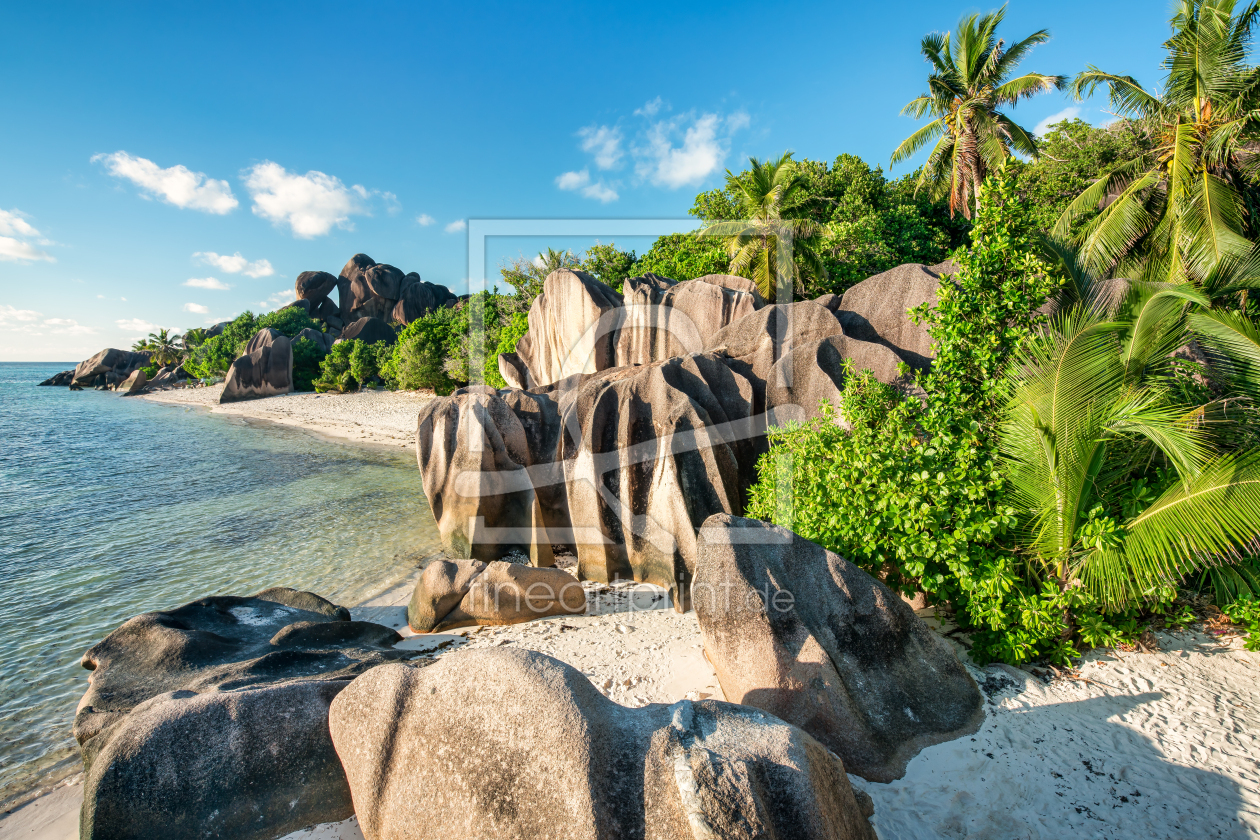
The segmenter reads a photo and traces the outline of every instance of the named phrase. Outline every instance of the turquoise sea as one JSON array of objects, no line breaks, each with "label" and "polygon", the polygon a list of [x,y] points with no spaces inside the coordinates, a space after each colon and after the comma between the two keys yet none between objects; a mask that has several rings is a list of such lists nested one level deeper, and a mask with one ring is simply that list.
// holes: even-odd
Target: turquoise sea
[{"label": "turquoise sea", "polygon": [[411,453],[332,443],[298,430],[212,415],[202,410],[124,398],[116,394],[36,385],[72,363],[0,363],[0,664],[0,804],[78,767],[78,751],[69,730],[89,674],[78,665],[82,653],[128,618],[214,594],[248,595],[275,584],[310,590],[342,604],[357,604],[408,574],[420,558],[437,549],[437,533]]}]

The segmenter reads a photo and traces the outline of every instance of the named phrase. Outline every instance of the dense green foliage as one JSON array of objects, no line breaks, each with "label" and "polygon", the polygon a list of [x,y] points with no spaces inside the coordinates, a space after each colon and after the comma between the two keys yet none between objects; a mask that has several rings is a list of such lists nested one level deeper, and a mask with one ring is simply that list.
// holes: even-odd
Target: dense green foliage
[{"label": "dense green foliage", "polygon": [[[971,224],[962,218],[952,219],[945,204],[915,194],[912,176],[892,181],[854,155],[841,154],[832,164],[807,159],[792,162],[799,185],[780,212],[785,218],[807,220],[822,228],[814,247],[825,274],[802,270],[795,298],[808,299],[827,293],[840,293],[857,282],[901,264],[915,262],[932,265],[943,261],[951,250],[964,243]],[[661,236],[636,267],[678,279],[690,279],[708,273],[729,273],[729,262],[718,240],[692,235]],[[751,211],[746,205],[745,191],[737,186],[750,180],[750,171],[734,174],[723,189],[706,191],[697,197],[690,213],[707,222],[747,218]],[[684,258],[673,256],[682,250]]]},{"label": "dense green foliage", "polygon": [[210,378],[225,374],[232,362],[243,353],[247,343],[260,329],[273,328],[287,336],[294,337],[305,328],[322,331],[321,325],[310,317],[306,311],[298,307],[287,307],[257,318],[248,310],[227,324],[220,335],[204,340],[194,348],[185,364],[186,369],[194,376],[201,378]]},{"label": "dense green foliage", "polygon": [[[827,417],[807,425],[793,425],[771,433],[771,450],[759,465],[759,480],[751,494],[750,513],[779,523],[850,558],[905,592],[919,586],[937,602],[954,604],[966,624],[984,628],[975,655],[1019,661],[1052,648],[1061,628],[1054,623],[1061,604],[1023,585],[1010,533],[1016,523],[1015,510],[1001,499],[1006,483],[998,456],[995,433],[1005,402],[1000,373],[1031,337],[1039,308],[1059,280],[1042,260],[1012,176],[1005,173],[983,189],[971,247],[957,254],[959,269],[952,284],[943,284],[935,310],[921,312],[939,352],[932,370],[918,379],[927,397],[921,402],[858,372],[846,378],[839,410],[853,430],[847,433]],[[1036,627],[1027,632],[1019,612],[1037,616]]]},{"label": "dense green foliage", "polygon": [[293,386],[295,391],[305,392],[314,390],[314,380],[321,375],[320,364],[325,356],[324,349],[308,338],[300,338],[293,342],[292,348],[293,356]]},{"label": "dense green foliage", "polygon": [[665,235],[658,238],[647,252],[641,256],[635,265],[634,274],[639,275],[650,273],[680,281],[689,280],[710,274],[728,274],[729,259],[720,239],[695,233]]},{"label": "dense green foliage", "polygon": [[1250,651],[1260,651],[1260,599],[1252,595],[1244,595],[1226,606],[1223,611],[1234,622],[1242,626],[1248,633],[1245,643],[1245,648]]},{"label": "dense green foliage", "polygon": [[456,319],[456,313],[453,308],[445,307],[429,313],[406,326],[399,336],[395,348],[392,366],[387,379],[396,381],[398,387],[404,389],[432,389],[438,394],[448,394],[461,384],[450,377],[445,368],[452,341],[452,326]]}]

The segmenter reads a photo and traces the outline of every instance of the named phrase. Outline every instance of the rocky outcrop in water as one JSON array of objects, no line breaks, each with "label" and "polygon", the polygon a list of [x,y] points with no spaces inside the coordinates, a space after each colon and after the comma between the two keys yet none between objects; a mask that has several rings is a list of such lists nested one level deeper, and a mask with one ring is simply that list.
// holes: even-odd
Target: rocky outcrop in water
[{"label": "rocky outcrop in water", "polygon": [[693,602],[703,635],[706,656],[713,665],[727,700],[754,706],[802,727],[843,759],[847,771],[878,783],[901,778],[910,759],[925,747],[974,732],[983,721],[983,696],[948,644],[934,634],[896,594],[855,565],[786,529],[720,513],[707,520],[699,532],[699,562],[693,587]]},{"label": "rocky outcrop in water", "polygon": [[228,371],[224,387],[219,402],[223,404],[290,393],[293,389],[293,357],[291,340],[274,328],[263,328],[247,344],[244,354],[233,361]]},{"label": "rocky outcrop in water", "polygon": [[85,775],[80,835],[85,840],[126,837],[200,838],[225,837],[268,840],[312,824],[347,819],[353,810],[346,779],[328,732],[327,711],[332,700],[355,677],[374,666],[411,655],[391,648],[401,638],[390,628],[345,619],[345,610],[311,594],[277,587],[252,597],[210,597],[167,611],[132,618],[83,655],[83,665],[93,673],[75,718],[74,735],[82,747]]},{"label": "rocky outcrop in water", "polygon": [[72,383],[82,386],[113,385],[126,379],[137,369],[149,365],[151,354],[146,351],[130,351],[108,348],[77,365],[72,376]]},{"label": "rocky outcrop in water", "polygon": [[39,383],[40,386],[69,386],[73,381],[74,373],[74,369],[60,372],[49,378]]},{"label": "rocky outcrop in water", "polygon": [[855,795],[839,760],[805,732],[756,710],[714,701],[626,708],[603,697],[581,671],[543,655],[521,650],[471,651],[421,669],[399,664],[379,667],[361,677],[333,701],[328,724],[348,778],[358,820],[366,837],[446,840],[453,836],[475,840],[566,838],[573,840],[747,840],[770,837],[816,840],[875,840],[867,818],[873,811],[869,798]]}]

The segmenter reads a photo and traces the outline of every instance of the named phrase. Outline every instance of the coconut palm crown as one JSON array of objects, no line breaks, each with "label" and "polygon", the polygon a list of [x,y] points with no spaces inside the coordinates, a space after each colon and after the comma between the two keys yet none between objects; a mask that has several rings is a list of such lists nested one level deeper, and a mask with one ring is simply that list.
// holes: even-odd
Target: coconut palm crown
[{"label": "coconut palm crown", "polygon": [[936,143],[918,178],[918,189],[930,189],[934,195],[948,194],[951,216],[959,210],[970,219],[979,187],[987,173],[1016,151],[1034,158],[1037,154],[1036,138],[999,109],[1013,106],[1020,100],[1064,87],[1067,77],[1030,72],[1011,79],[1016,68],[1034,47],[1049,40],[1049,31],[1041,30],[1007,48],[995,32],[1005,16],[1005,7],[982,16],[973,14],[962,17],[955,33],[931,33],[922,39],[921,51],[933,69],[928,79],[928,92],[909,102],[901,112],[919,119],[930,114],[934,119],[902,142],[892,155],[892,165],[910,158],[929,143]]},{"label": "coconut palm crown", "polygon": [[[1237,14],[1238,0],[1181,0],[1171,21],[1172,35],[1165,43],[1164,78],[1157,94],[1146,91],[1134,77],[1110,73],[1092,66],[1075,78],[1070,90],[1078,100],[1103,87],[1116,114],[1145,123],[1158,139],[1154,166],[1144,167],[1139,159],[1121,164],[1082,193],[1065,211],[1054,229],[1057,237],[1073,235],[1086,263],[1095,271],[1143,277],[1152,281],[1201,283],[1221,261],[1239,260],[1248,251],[1245,191],[1260,165],[1248,142],[1257,139],[1260,126],[1260,70],[1246,62],[1260,1],[1250,0]],[[1102,208],[1081,226],[1080,219]]]},{"label": "coconut palm crown", "polygon": [[776,158],[763,161],[751,156],[749,172],[739,175],[727,171],[728,188],[740,197],[748,220],[716,221],[706,227],[704,235],[722,237],[731,260],[729,269],[732,273],[752,279],[764,298],[775,301],[780,285],[800,281],[803,270],[825,279],[827,272],[814,246],[817,239],[824,231],[823,226],[811,220],[786,217],[806,186],[796,169],[790,151]]}]

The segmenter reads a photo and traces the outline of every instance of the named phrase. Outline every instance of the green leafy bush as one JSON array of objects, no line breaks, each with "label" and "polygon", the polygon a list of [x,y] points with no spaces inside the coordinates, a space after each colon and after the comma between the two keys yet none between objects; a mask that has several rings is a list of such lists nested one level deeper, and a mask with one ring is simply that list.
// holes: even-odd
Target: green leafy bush
[{"label": "green leafy bush", "polygon": [[679,281],[692,279],[709,274],[725,274],[729,266],[729,259],[719,238],[714,236],[707,237],[696,234],[672,234],[658,238],[634,266],[634,275],[642,275],[650,272]]},{"label": "green leafy bush", "polygon": [[771,449],[758,465],[759,480],[750,493],[749,514],[768,519],[845,556],[905,592],[920,587],[933,602],[953,605],[963,626],[975,627],[973,657],[1018,662],[1046,654],[1061,659],[1075,654],[1064,619],[1070,609],[1089,610],[1083,592],[1041,586],[1019,563],[1009,531],[1016,523],[1014,509],[1002,499],[1006,485],[994,438],[1006,395],[996,384],[1013,356],[1028,341],[1038,320],[1036,311],[1060,281],[1037,256],[1039,252],[1011,176],[1002,173],[986,182],[970,248],[956,256],[961,270],[940,288],[936,308],[918,311],[934,341],[937,357],[931,371],[919,379],[926,399],[907,398],[866,372],[849,372],[842,390],[840,412],[853,431],[841,430],[828,407],[820,420],[771,432]]},{"label": "green leafy bush", "polygon": [[300,338],[293,343],[293,383],[295,391],[314,391],[314,380],[320,376],[320,364],[326,354],[321,346],[307,338]]},{"label": "green leafy bush", "polygon": [[205,340],[195,347],[184,367],[193,375],[200,378],[211,378],[226,373],[232,362],[243,353],[250,339],[261,329],[272,327],[289,337],[295,337],[302,329],[309,328],[321,331],[320,325],[303,310],[295,307],[278,310],[258,318],[247,310],[228,324],[220,335]]},{"label": "green leafy bush", "polygon": [[1223,612],[1235,623],[1240,625],[1247,631],[1248,635],[1245,641],[1245,648],[1250,651],[1260,651],[1260,598],[1250,595],[1245,595],[1236,599],[1224,608]]},{"label": "green leafy bush", "polygon": [[320,361],[320,377],[311,383],[317,392],[349,392],[358,388],[358,384],[351,372],[351,356],[357,345],[363,345],[362,341],[354,340],[335,343],[328,354]]},{"label": "green leafy bush", "polygon": [[431,388],[438,394],[448,394],[460,385],[446,372],[446,364],[451,351],[453,326],[457,320],[457,313],[453,308],[445,307],[429,313],[407,325],[399,336],[386,371],[387,379],[396,382],[398,388],[407,389]]}]

